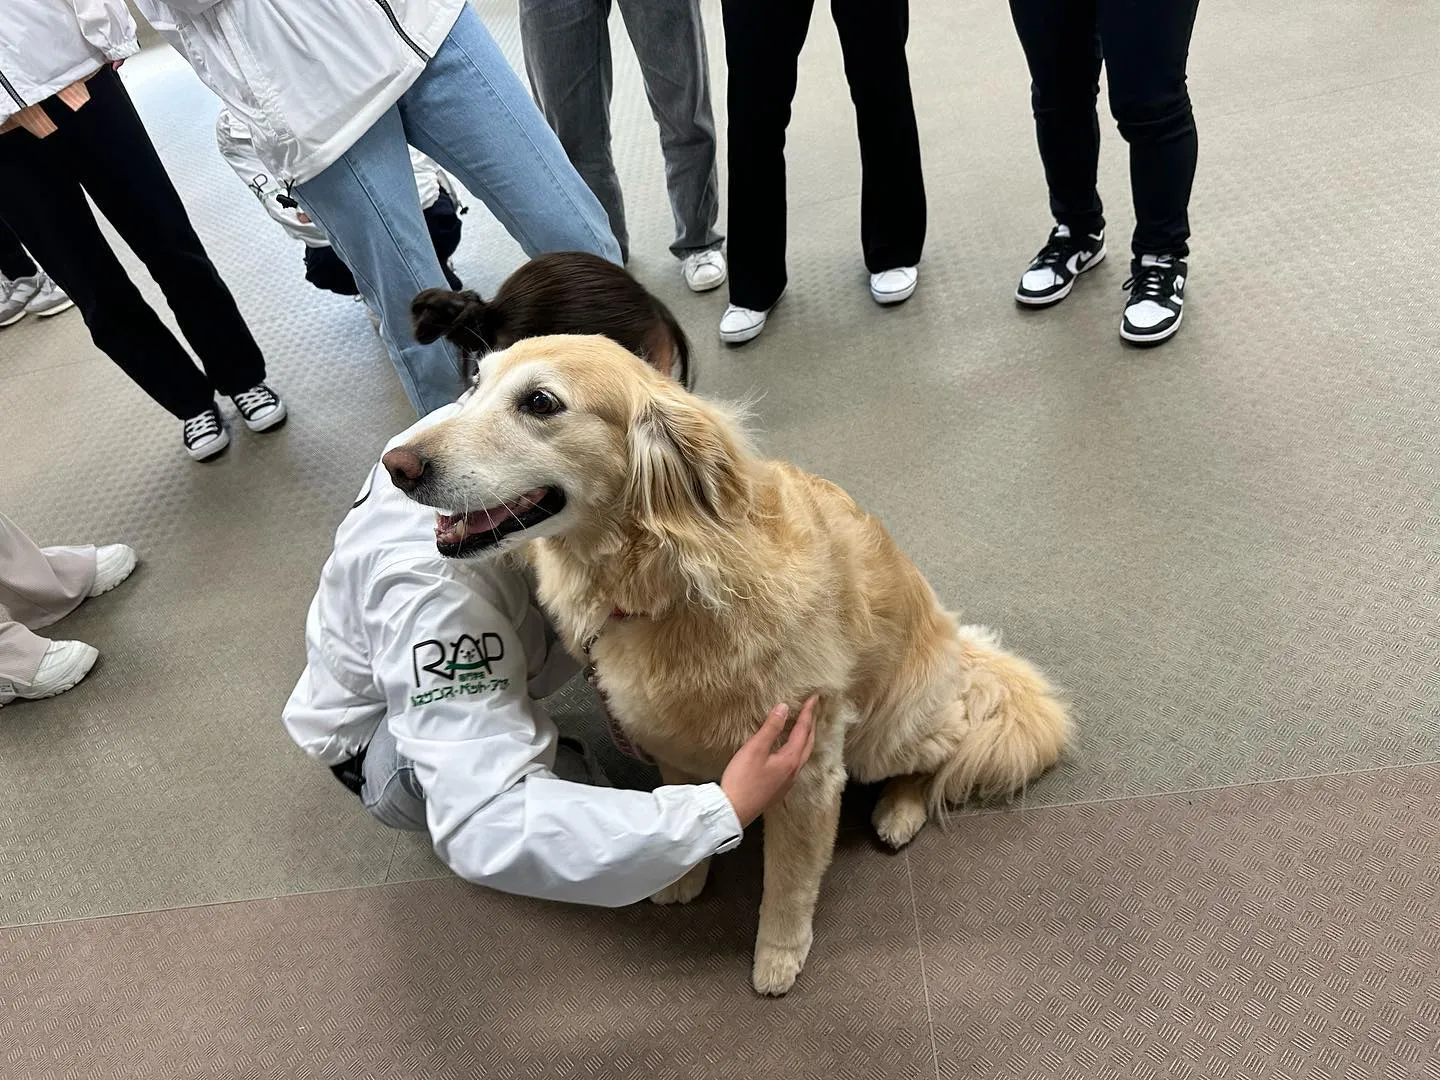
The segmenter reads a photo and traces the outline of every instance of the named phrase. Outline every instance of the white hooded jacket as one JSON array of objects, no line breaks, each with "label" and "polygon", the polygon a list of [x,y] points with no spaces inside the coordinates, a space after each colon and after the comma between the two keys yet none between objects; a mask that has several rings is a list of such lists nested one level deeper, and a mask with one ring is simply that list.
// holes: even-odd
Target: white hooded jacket
[{"label": "white hooded jacket", "polygon": [[[554,692],[577,670],[574,660],[555,642],[523,576],[487,560],[447,560],[434,547],[434,514],[400,494],[378,463],[339,529],[306,622],[307,664],[282,717],[291,736],[309,755],[330,766],[351,758],[385,722],[425,792],[427,824],[437,855],[467,880],[514,894],[605,906],[638,902],[678,879],[700,860],[738,845],[742,830],[728,799],[716,784],[662,787],[651,793],[571,783],[554,777],[557,730],[536,699]],[[451,405],[425,418],[390,443],[397,446],[458,409]]]},{"label": "white hooded jacket", "polygon": [[257,153],[271,174],[287,184],[311,180],[348,150],[412,85],[451,30],[467,0],[135,0],[138,7],[155,28],[183,53],[201,78],[253,133]]},{"label": "white hooded jacket", "polygon": [[89,78],[107,62],[122,60],[138,51],[137,28],[123,0],[3,0],[0,4],[0,123],[27,106],[37,105],[77,81]]},{"label": "white hooded jacket", "polygon": [[[281,199],[285,194],[283,186],[266,168],[255,152],[250,131],[228,108],[222,108],[216,122],[217,145],[222,155],[239,177],[257,197],[268,214],[282,226],[288,234],[312,248],[328,247],[331,241],[318,223],[308,218],[301,220],[302,213],[298,206],[287,206]],[[453,182],[431,158],[411,147],[410,156],[422,209],[428,209],[435,204],[442,189],[459,205]]]}]

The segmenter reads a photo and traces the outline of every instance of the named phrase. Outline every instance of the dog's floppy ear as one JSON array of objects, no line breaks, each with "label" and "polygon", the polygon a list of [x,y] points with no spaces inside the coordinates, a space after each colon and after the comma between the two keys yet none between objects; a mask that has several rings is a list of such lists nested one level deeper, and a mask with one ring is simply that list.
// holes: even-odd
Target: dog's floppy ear
[{"label": "dog's floppy ear", "polygon": [[443,336],[469,350],[487,351],[493,344],[487,340],[489,305],[477,294],[470,290],[459,292],[441,288],[430,288],[419,293],[412,303],[412,326],[416,340],[422,344],[430,344]]},{"label": "dog's floppy ear", "polygon": [[631,471],[629,495],[637,518],[647,529],[670,541],[698,540],[697,533],[711,533],[715,525],[737,522],[744,514],[749,500],[749,484],[744,472],[744,452],[731,424],[677,387],[666,386],[643,404],[630,432]]}]

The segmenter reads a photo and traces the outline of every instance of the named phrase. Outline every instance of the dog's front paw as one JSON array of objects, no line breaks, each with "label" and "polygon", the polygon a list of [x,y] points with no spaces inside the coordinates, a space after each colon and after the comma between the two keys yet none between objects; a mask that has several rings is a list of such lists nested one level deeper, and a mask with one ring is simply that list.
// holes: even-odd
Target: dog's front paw
[{"label": "dog's front paw", "polygon": [[802,947],[780,947],[757,944],[754,959],[752,978],[754,989],[761,995],[776,997],[785,995],[793,986],[804,965],[810,947],[808,942]]},{"label": "dog's front paw", "polygon": [[895,851],[908,844],[926,823],[928,816],[924,784],[915,778],[905,777],[890,781],[873,811],[872,823],[880,839]]},{"label": "dog's front paw", "polygon": [[651,902],[660,905],[688,904],[701,895],[707,881],[710,860],[706,859],[694,867],[678,880],[650,897]]}]

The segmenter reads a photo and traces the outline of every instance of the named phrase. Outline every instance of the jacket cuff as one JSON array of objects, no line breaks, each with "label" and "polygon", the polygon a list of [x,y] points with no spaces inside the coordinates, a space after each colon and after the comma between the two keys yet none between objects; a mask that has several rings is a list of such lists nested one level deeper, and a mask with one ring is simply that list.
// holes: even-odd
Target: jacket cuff
[{"label": "jacket cuff", "polygon": [[697,792],[702,804],[702,821],[715,846],[713,854],[724,854],[738,847],[743,837],[743,829],[728,798],[717,783],[698,785]]}]

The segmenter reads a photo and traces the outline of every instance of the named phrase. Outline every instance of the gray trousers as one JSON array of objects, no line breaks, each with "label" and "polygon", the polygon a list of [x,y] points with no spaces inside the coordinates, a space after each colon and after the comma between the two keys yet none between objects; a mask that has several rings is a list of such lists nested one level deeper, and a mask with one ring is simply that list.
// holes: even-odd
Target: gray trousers
[{"label": "gray trousers", "polygon": [[32,632],[50,625],[74,610],[88,595],[95,581],[96,555],[94,547],[72,547],[40,548],[14,523],[0,513],[0,683],[28,684],[33,679],[50,641]]},{"label": "gray trousers", "polygon": [[[715,230],[719,203],[715,127],[711,107],[707,49],[698,0],[617,0],[639,62],[650,107],[659,127],[676,238],[670,249],[677,257],[719,247],[724,238]],[[630,252],[623,199],[611,152],[610,105],[612,90],[612,60],[608,21],[612,0],[520,0],[519,11],[525,64],[535,99],[575,168],[603,205],[625,260]]]},{"label": "gray trousers", "polygon": [[[413,763],[401,755],[388,724],[382,721],[366,749],[363,770],[364,783],[359,797],[373,817],[391,828],[420,832],[427,831],[424,790],[416,778]],[[561,737],[557,750],[553,773],[562,780],[607,787],[612,786],[592,751],[578,740]]]}]

